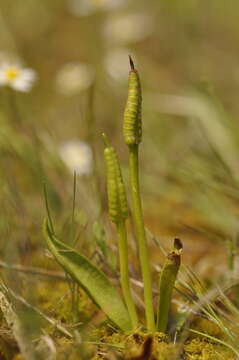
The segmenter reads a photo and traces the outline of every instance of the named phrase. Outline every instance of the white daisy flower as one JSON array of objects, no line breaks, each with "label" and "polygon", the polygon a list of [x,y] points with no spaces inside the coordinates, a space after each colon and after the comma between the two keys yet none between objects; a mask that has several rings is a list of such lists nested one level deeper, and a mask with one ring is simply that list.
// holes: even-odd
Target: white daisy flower
[{"label": "white daisy flower", "polygon": [[72,14],[78,16],[88,16],[100,10],[106,11],[107,10],[112,10],[117,9],[125,3],[125,0],[69,0],[69,9]]},{"label": "white daisy flower", "polygon": [[24,68],[21,66],[17,64],[11,64],[4,63],[0,64],[0,86],[8,86],[12,88],[17,91],[26,92],[30,91],[36,79],[36,72],[33,70],[28,68]]},{"label": "white daisy flower", "polygon": [[87,143],[80,141],[76,139],[71,140],[63,143],[59,146],[59,154],[61,158],[66,165],[72,173],[77,172],[75,173],[81,176],[84,175],[88,175],[92,172],[92,168],[93,156],[91,147]]},{"label": "white daisy flower", "polygon": [[73,95],[85,90],[89,88],[92,84],[94,82],[95,74],[94,68],[91,65],[82,63],[72,62],[73,63],[68,63],[63,66],[59,71],[56,77],[56,86],[58,91],[64,95]]}]

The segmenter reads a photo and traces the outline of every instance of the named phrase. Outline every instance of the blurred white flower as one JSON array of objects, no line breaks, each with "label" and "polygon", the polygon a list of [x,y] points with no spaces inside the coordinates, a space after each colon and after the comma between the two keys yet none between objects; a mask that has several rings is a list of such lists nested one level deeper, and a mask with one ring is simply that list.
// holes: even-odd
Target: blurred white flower
[{"label": "blurred white flower", "polygon": [[8,86],[14,89],[19,91],[26,92],[30,91],[36,79],[36,73],[34,70],[27,68],[23,68],[21,65],[12,63],[5,63],[3,62],[0,66],[0,86]]},{"label": "blurred white flower", "polygon": [[87,16],[92,14],[100,10],[111,10],[116,9],[123,5],[126,1],[124,0],[69,0],[69,10],[73,15],[80,16]]},{"label": "blurred white flower", "polygon": [[91,65],[82,63],[77,63],[71,62],[73,63],[68,63],[61,68],[58,73],[56,77],[56,84],[57,90],[61,93],[65,95],[73,95],[85,90],[91,86],[93,82],[95,77],[95,73],[94,69]]},{"label": "blurred white flower", "polygon": [[153,29],[153,18],[148,15],[140,13],[130,13],[132,14],[126,13],[128,14],[118,14],[109,18],[105,24],[103,31],[105,36],[107,40],[113,43],[119,43],[121,44],[133,42],[137,42],[145,39],[152,33]]},{"label": "blurred white flower", "polygon": [[123,48],[116,48],[109,51],[104,60],[104,66],[106,71],[111,77],[117,81],[122,82],[122,83],[128,81],[129,67],[129,55],[131,55],[135,61],[135,57],[129,49]]},{"label": "blurred white flower", "polygon": [[91,147],[87,143],[80,141],[76,139],[71,140],[63,143],[59,146],[59,153],[61,158],[71,172],[75,172],[79,175],[89,175],[92,171],[92,166],[93,156]]}]

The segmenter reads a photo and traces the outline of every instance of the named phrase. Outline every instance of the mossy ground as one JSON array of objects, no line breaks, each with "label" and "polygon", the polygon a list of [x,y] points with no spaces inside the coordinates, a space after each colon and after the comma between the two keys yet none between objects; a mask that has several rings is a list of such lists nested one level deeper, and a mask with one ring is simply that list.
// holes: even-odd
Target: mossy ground
[{"label": "mossy ground", "polygon": [[[221,345],[198,338],[193,339],[186,341],[182,348],[180,345],[170,342],[161,334],[150,335],[146,334],[139,341],[139,335],[137,334],[137,340],[132,334],[130,342],[128,338],[122,337],[117,345],[119,344],[125,347],[121,350],[114,350],[114,353],[117,359],[138,360],[142,359],[155,360],[218,360],[222,359],[235,360],[236,358],[232,351]],[[95,360],[110,359],[110,355],[109,346],[102,346],[99,347],[97,352],[93,358]],[[111,337],[107,337],[103,339],[111,344]],[[112,344],[114,344],[115,339],[114,337]]]},{"label": "mossy ground", "polygon": [[219,359],[235,360],[236,358],[235,354],[233,354],[231,350],[228,349],[221,345],[216,344],[199,338],[195,338],[185,344],[184,347],[185,360],[221,360]]},{"label": "mossy ground", "polygon": [[[141,331],[128,335],[113,332],[110,335],[105,327],[99,331],[95,332],[99,342],[106,345],[99,345],[93,358],[94,360],[111,359],[109,349],[111,344],[113,350],[114,348],[115,359],[140,360],[140,359],[157,360],[218,360],[222,359],[235,360],[236,358],[235,354],[229,349],[224,346],[217,343],[201,337],[196,337],[189,335],[184,344],[171,342],[168,336],[162,333],[157,333],[151,334]],[[199,320],[200,325],[199,328],[212,336],[217,334],[220,338],[222,335],[219,328],[209,321],[204,321],[204,328]]]},{"label": "mossy ground", "polygon": [[[57,360],[63,360],[67,359],[72,360],[86,359],[99,360],[114,360],[118,359],[135,360],[145,359],[154,360],[218,360],[223,359],[232,360],[236,359],[235,355],[230,349],[211,340],[197,334],[189,332],[182,342],[173,343],[171,338],[161,333],[149,334],[143,330],[130,334],[123,334],[119,332],[112,326],[88,297],[83,290],[79,290],[79,299],[76,313],[72,313],[72,301],[70,288],[68,282],[46,279],[38,279],[34,284],[35,300],[39,309],[46,315],[60,323],[73,334],[73,338],[69,338],[62,333],[53,325],[44,320],[41,323],[42,330],[53,338],[57,351]],[[1,340],[0,345],[1,359],[6,360],[23,360],[20,355],[18,346],[10,330],[2,317],[1,322]],[[190,326],[193,329],[222,341],[225,341],[225,335],[215,323],[201,316],[194,316]],[[178,339],[180,340],[180,333]]]}]

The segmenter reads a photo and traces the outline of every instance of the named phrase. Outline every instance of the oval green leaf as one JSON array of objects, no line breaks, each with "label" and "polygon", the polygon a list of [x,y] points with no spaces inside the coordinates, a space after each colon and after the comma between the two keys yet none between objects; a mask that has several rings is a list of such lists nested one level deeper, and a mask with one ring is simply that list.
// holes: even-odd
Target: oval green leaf
[{"label": "oval green leaf", "polygon": [[44,232],[47,244],[49,249],[59,264],[63,267],[66,272],[70,274],[79,285],[85,290],[88,295],[101,309],[114,324],[123,331],[127,332],[132,330],[132,324],[127,310],[117,290],[102,271],[101,271],[85,257],[70,247],[66,245],[57,239],[51,230],[47,219],[44,224]]}]

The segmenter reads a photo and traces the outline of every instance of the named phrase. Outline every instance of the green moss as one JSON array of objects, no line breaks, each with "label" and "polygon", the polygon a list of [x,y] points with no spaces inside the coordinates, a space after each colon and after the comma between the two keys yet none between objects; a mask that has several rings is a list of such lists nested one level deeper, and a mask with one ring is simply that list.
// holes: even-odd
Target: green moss
[{"label": "green moss", "polygon": [[[70,323],[74,322],[73,318],[71,300],[71,293],[68,284],[64,282],[55,282],[53,287],[51,282],[40,282],[36,284],[36,290],[38,298],[38,302],[42,311],[55,319],[59,320],[63,323]],[[92,319],[94,315],[98,310],[97,308],[82,289],[79,289],[79,294],[78,313],[77,318],[79,323],[86,323]]]},{"label": "green moss", "polygon": [[152,333],[153,334],[147,332],[139,331],[138,332],[134,332],[134,333],[126,337],[126,341],[125,346],[129,348],[133,346],[137,346],[142,345],[149,336],[152,336],[157,343],[164,342],[169,342],[168,336],[163,333],[158,332]]},{"label": "green moss", "polygon": [[59,338],[57,341],[57,347],[58,351],[57,360],[77,360],[82,359],[80,360],[87,359],[93,359],[94,354],[94,350],[91,346],[82,344],[76,344],[74,340],[70,340],[66,338]]},{"label": "green moss", "polygon": [[126,341],[124,353],[125,359],[133,359],[140,356],[144,357],[151,360],[167,360],[174,359],[176,354],[176,346],[170,343],[168,338],[165,334],[157,332],[153,334],[146,333],[142,332],[137,332],[128,337]]},{"label": "green moss", "polygon": [[[196,330],[214,337],[219,339],[223,339],[224,337],[224,335],[222,331],[216,323],[207,319],[200,317],[196,317],[193,322],[191,326],[192,328]],[[191,333],[190,338],[200,337],[199,335],[192,334]]]},{"label": "green moss", "polygon": [[[107,359],[110,352],[113,351],[117,352],[119,354],[123,353],[121,347],[123,347],[125,343],[126,339],[126,335],[122,333],[118,332],[116,332],[105,323],[101,326],[91,331],[90,337],[90,341],[92,341],[100,344],[95,347],[95,354],[93,358],[92,356],[92,360]],[[109,345],[104,345],[104,344],[108,344]]]},{"label": "green moss", "polygon": [[14,356],[13,360],[24,360],[24,359],[23,355],[19,354],[18,354]]},{"label": "green moss", "polygon": [[[84,344],[85,352],[90,352],[90,356],[87,356],[93,360],[102,360],[111,358],[111,354],[115,354],[112,358],[131,360],[143,355],[146,350],[148,351],[147,356],[148,360],[218,360],[222,359],[235,360],[235,356],[230,350],[223,346],[209,341],[202,336],[196,334],[190,333],[189,338],[183,348],[184,351],[180,359],[177,355],[178,347],[170,342],[169,337],[162,333],[150,333],[143,331],[138,331],[129,335],[117,332],[106,322],[86,336],[86,340],[92,341],[99,344],[94,345]],[[41,310],[54,318],[66,323],[72,323],[71,300],[71,295],[68,284],[63,282],[55,282],[53,287],[51,282],[40,281],[36,283],[36,289]],[[53,328],[48,330],[48,333],[58,335],[53,337],[57,343],[57,348],[61,356],[59,360],[67,358],[71,360],[78,359],[83,350],[79,350],[79,346],[72,340],[66,339]],[[192,328],[216,338],[223,340],[224,336],[220,328],[213,322],[201,317],[196,317],[191,325]],[[90,300],[83,290],[80,289],[79,298],[79,321],[84,323],[93,317],[99,311],[96,307]],[[149,338],[151,342],[149,350],[145,349]]]},{"label": "green moss", "polygon": [[[109,352],[113,349],[114,352],[121,356],[121,358],[130,360],[134,358],[143,354],[144,354],[145,349],[147,352],[147,359],[152,360],[166,360],[175,359],[176,351],[176,346],[169,343],[169,339],[165,334],[161,333],[157,333],[151,334],[140,331],[127,336],[124,334],[119,333],[115,333],[107,334],[107,328],[98,330],[98,334],[101,332],[102,335],[99,342],[115,345],[119,345],[125,348],[122,349],[117,347],[112,346],[112,348],[109,346],[99,345],[97,351],[93,360],[108,359]],[[147,351],[145,348],[148,338],[151,342],[150,345],[150,349]]]},{"label": "green moss", "polygon": [[[235,356],[232,351],[224,346],[206,340],[197,336],[197,338],[190,338],[183,347],[183,353],[179,359],[178,354],[178,346],[170,342],[168,337],[165,334],[159,333],[150,334],[142,331],[137,332],[127,336],[121,333],[112,332],[109,328],[103,327],[95,332],[93,336],[99,336],[98,341],[103,343],[120,345],[124,347],[123,349],[117,347],[106,345],[98,345],[95,356],[91,359],[98,360],[109,359],[109,355],[112,350],[119,355],[119,359],[132,360],[136,359],[159,360],[219,360],[223,359],[230,360],[235,360]],[[218,328],[210,327],[206,330],[210,330],[210,335],[214,336],[217,334]],[[200,322],[201,326],[204,322]],[[205,328],[201,329],[205,331]]]},{"label": "green moss", "polygon": [[199,338],[197,338],[192,340],[184,345],[185,356],[185,360],[218,360],[222,359],[231,360],[235,360],[235,355],[230,350],[225,347],[221,345],[211,343],[206,341]]}]

